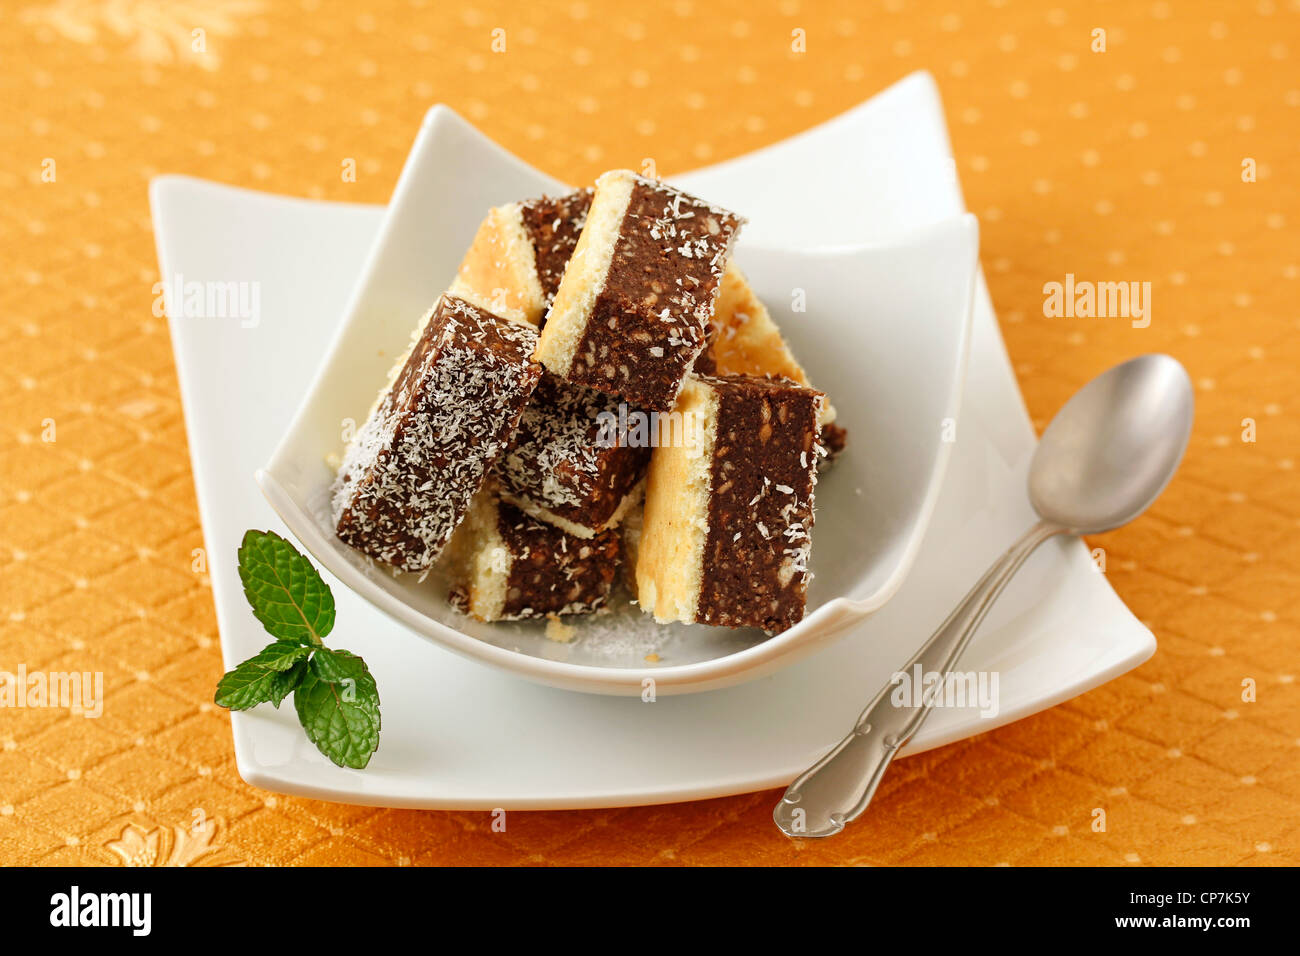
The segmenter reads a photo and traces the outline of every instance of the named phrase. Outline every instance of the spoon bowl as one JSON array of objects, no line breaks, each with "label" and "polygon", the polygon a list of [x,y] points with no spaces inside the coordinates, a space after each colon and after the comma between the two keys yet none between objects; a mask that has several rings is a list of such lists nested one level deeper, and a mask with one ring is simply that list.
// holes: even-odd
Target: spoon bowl
[{"label": "spoon bowl", "polygon": [[1044,431],[1031,463],[1028,483],[1031,503],[1041,517],[1075,534],[1098,533],[1124,525],[1142,513],[1163,491],[1180,463],[1191,432],[1194,406],[1191,380],[1182,365],[1168,355],[1149,354],[1126,361],[1095,378],[1069,400]]}]

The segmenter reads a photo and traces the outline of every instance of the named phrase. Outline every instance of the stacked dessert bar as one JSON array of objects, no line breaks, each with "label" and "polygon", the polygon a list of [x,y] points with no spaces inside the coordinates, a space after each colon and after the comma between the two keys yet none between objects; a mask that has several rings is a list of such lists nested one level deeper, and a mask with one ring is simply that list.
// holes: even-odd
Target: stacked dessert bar
[{"label": "stacked dessert bar", "polygon": [[815,388],[730,255],[744,220],[735,214],[659,182],[619,169],[600,176],[592,189],[506,204],[488,212],[448,292],[421,321],[406,354],[344,457],[334,488],[334,521],[339,538],[376,561],[402,571],[425,572],[441,561],[449,570],[453,605],[487,622],[583,613],[608,607],[620,568],[643,610],[659,620],[783,631],[804,617],[818,464],[845,443],[831,403]]}]

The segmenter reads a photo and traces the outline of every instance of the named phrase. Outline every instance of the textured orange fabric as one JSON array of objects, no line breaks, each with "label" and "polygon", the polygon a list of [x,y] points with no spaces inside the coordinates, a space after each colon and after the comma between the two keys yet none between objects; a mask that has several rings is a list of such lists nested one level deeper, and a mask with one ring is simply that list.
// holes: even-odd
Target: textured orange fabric
[{"label": "textured orange fabric", "polygon": [[[793,0],[683,0],[668,4],[398,2],[274,4],[260,0],[22,0],[8,9],[0,36],[5,123],[0,125],[0,449],[0,668],[103,671],[107,701],[102,719],[86,720],[55,708],[0,711],[0,861],[8,863],[768,863],[1111,864],[1300,863],[1300,699],[1295,682],[1300,631],[1300,498],[1295,469],[1300,423],[1296,145],[1300,140],[1300,3],[1291,2],[1094,4],[893,0],[836,7]],[[266,190],[326,199],[385,202],[425,108],[442,100],[526,159],[572,183],[652,157],[664,175],[749,151],[831,117],[916,68],[932,69],[943,91],[967,201],[982,222],[983,259],[1016,372],[1040,428],[1075,388],[1107,366],[1138,352],[1169,351],[1186,363],[1197,386],[1198,420],[1185,468],[1148,517],[1101,539],[1112,584],[1160,640],[1154,660],[1099,690],[1020,723],[897,764],[864,821],[836,841],[792,843],[771,826],[772,792],[685,805],[592,812],[511,813],[505,833],[492,833],[488,814],[385,811],[275,796],[244,785],[235,772],[227,715],[209,702],[221,669],[210,589],[191,552],[202,545],[167,327],[150,313],[156,269],[145,187],[158,172],[183,172]],[[1153,322],[1141,330],[1122,320],[1044,317],[1042,284],[1065,276],[1152,282]],[[1106,833],[1091,830],[1094,808],[1107,811]],[[356,160],[356,182],[340,177],[346,159]]]}]

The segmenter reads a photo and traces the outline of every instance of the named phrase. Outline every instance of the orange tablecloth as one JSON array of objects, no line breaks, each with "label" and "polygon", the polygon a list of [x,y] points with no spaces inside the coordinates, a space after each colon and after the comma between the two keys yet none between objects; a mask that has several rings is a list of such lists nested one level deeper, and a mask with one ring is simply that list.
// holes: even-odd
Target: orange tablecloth
[{"label": "orange tablecloth", "polygon": [[[1300,138],[1300,4],[1289,2],[1111,4],[889,0],[834,9],[796,0],[563,3],[320,2],[31,0],[8,8],[0,37],[3,101],[0,236],[0,669],[103,671],[107,701],[97,721],[52,708],[0,711],[0,862],[13,863],[1096,863],[1107,864],[1300,863],[1300,697],[1294,680],[1300,636],[1300,490],[1297,485],[1300,253],[1295,151]],[[237,778],[227,716],[209,702],[221,668],[211,596],[190,555],[201,543],[168,332],[151,311],[156,270],[145,186],[159,172],[184,172],[261,189],[327,199],[385,202],[425,108],[442,100],[528,160],[573,183],[652,156],[663,174],[744,153],[835,115],[915,68],[932,69],[943,89],[963,187],[983,226],[983,259],[1015,369],[1040,427],[1079,384],[1134,353],[1166,350],[1185,362],[1197,386],[1198,420],[1185,468],[1149,516],[1101,539],[1114,587],[1159,637],[1157,656],[1135,672],[1040,716],[897,764],[867,818],[839,840],[795,845],[770,825],[771,792],[676,806],[592,812],[511,813],[505,833],[492,833],[488,814],[383,811],[273,796]],[[1042,284],[1065,277],[1151,282],[1153,322],[1142,330],[1121,319],[1045,318]],[[208,836],[193,837],[195,819],[216,821]],[[1107,811],[1106,833],[1091,828],[1095,808]],[[356,182],[339,175],[346,158],[356,159]]]}]

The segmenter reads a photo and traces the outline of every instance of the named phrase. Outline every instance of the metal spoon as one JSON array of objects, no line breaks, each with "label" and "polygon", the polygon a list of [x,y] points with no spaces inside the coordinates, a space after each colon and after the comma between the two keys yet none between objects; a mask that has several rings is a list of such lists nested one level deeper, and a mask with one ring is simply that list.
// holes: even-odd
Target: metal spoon
[{"label": "metal spoon", "polygon": [[[1163,491],[1182,459],[1192,428],[1193,398],[1190,380],[1182,366],[1170,356],[1155,354],[1134,358],[1105,372],[1076,393],[1049,424],[1033,454],[1028,481],[1030,500],[1041,520],[998,559],[902,671],[949,674],[997,596],[1036,547],[1053,535],[1100,533],[1126,524],[1144,511]],[[882,689],[865,709],[852,732],[817,763],[794,781],[774,810],[774,821],[788,836],[825,837],[839,832],[866,809],[894,755],[922,725],[934,703],[934,693],[925,694],[918,705],[896,706],[891,699],[892,684]]]}]

